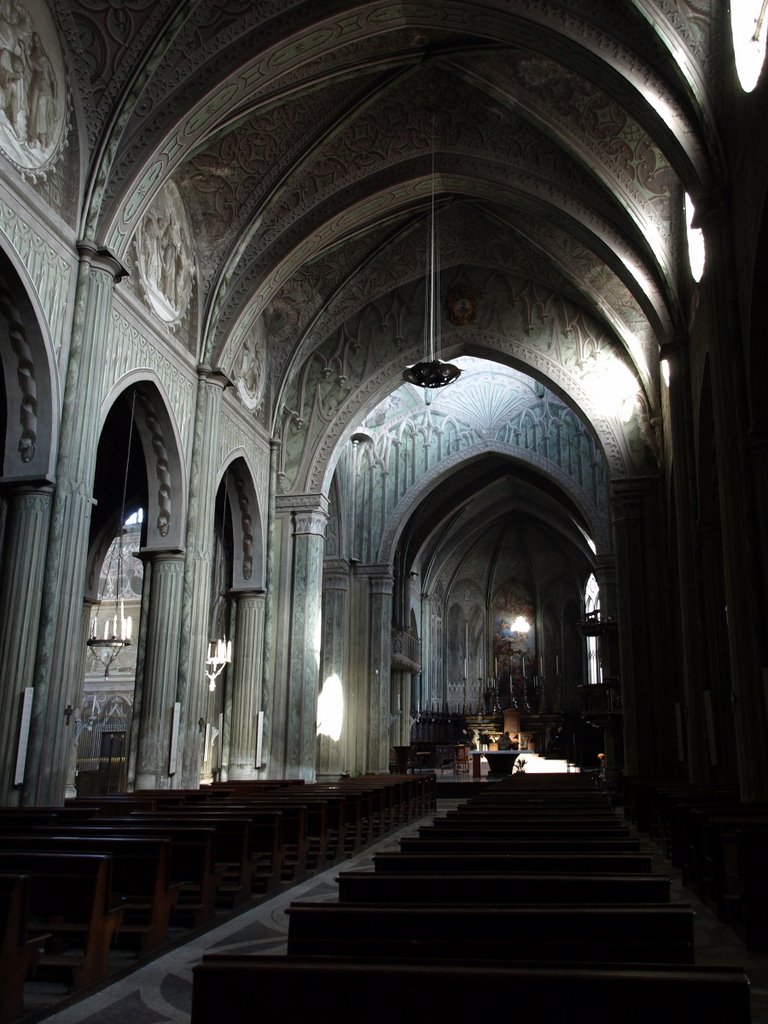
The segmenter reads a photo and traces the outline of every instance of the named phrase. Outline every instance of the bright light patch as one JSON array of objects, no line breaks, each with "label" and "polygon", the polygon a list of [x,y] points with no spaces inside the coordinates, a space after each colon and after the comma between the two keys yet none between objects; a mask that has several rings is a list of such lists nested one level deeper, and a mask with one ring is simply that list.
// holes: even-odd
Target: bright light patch
[{"label": "bright light patch", "polygon": [[751,92],[757,84],[762,70],[766,48],[766,30],[768,23],[765,0],[731,0],[730,7],[731,27],[736,68],[740,83],[745,92]]},{"label": "bright light patch", "polygon": [[669,387],[670,379],[670,365],[668,360],[664,359],[661,362],[660,366],[663,379],[666,386]]},{"label": "bright light patch", "polygon": [[333,674],[326,679],[319,695],[317,713],[317,734],[327,736],[337,742],[341,735],[343,720],[344,702],[342,684],[337,674]]},{"label": "bright light patch", "polygon": [[690,197],[686,193],[685,200],[685,209],[689,263],[692,275],[695,281],[699,282],[703,275],[705,264],[705,244],[702,230],[693,226],[693,221],[695,213],[695,209]]},{"label": "bright light patch", "polygon": [[583,382],[594,403],[603,414],[610,417],[618,417],[624,424],[630,420],[634,411],[638,390],[638,383],[628,367],[608,351],[602,350],[589,360],[585,368]]}]

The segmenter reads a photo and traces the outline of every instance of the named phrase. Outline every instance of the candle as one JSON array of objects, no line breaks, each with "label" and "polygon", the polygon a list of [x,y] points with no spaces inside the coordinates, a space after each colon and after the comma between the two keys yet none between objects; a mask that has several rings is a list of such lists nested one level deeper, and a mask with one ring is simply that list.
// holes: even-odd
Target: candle
[{"label": "candle", "polygon": [[525,658],[523,654],[521,657],[521,673],[524,680],[525,677]]}]

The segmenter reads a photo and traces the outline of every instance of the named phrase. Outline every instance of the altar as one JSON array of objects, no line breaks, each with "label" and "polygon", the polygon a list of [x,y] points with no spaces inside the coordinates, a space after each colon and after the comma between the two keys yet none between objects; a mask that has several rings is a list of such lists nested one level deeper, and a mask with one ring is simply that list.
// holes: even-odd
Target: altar
[{"label": "altar", "polygon": [[473,779],[481,779],[481,758],[485,758],[489,767],[489,774],[493,776],[506,776],[512,773],[516,759],[520,755],[520,750],[486,750],[484,751],[472,751],[473,767]]}]

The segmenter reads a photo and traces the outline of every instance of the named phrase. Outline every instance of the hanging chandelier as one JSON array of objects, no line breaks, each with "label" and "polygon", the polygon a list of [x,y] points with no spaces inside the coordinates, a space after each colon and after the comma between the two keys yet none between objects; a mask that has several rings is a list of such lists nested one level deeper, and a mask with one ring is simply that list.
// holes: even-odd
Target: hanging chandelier
[{"label": "hanging chandelier", "polygon": [[439,313],[436,300],[438,272],[437,261],[434,132],[433,127],[432,167],[430,206],[430,231],[428,261],[428,274],[425,298],[425,344],[424,359],[405,369],[401,378],[406,382],[425,389],[425,400],[429,405],[432,390],[446,386],[457,380],[461,372],[457,366],[440,360],[440,332]]},{"label": "hanging chandelier", "polygon": [[125,529],[125,512],[128,475],[130,463],[135,405],[135,391],[132,403],[122,497],[116,544],[111,545],[109,562],[105,573],[99,605],[103,606],[107,588],[110,584],[112,559],[116,554],[117,568],[114,586],[114,613],[105,621],[103,636],[98,635],[98,615],[91,620],[91,634],[87,641],[87,645],[104,667],[104,677],[109,677],[109,669],[125,648],[131,645],[132,633],[132,620],[130,616],[126,617],[123,596],[124,541]]},{"label": "hanging chandelier", "polygon": [[216,680],[227,664],[231,663],[232,653],[232,641],[225,638],[210,642],[208,656],[206,660],[206,665],[205,674],[209,681],[209,689],[212,693],[216,688]]}]

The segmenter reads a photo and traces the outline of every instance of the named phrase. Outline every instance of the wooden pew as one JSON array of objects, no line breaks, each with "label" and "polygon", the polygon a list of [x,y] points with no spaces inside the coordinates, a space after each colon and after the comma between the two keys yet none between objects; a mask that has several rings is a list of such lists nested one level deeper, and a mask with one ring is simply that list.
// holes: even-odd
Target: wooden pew
[{"label": "wooden pew", "polygon": [[681,810],[683,837],[680,841],[685,847],[679,858],[683,884],[699,895],[703,901],[716,908],[719,897],[718,892],[722,887],[722,849],[717,848],[720,843],[717,829],[710,826],[711,819],[757,818],[768,815],[768,806],[762,803],[723,803],[719,801],[710,801],[705,803],[697,802],[689,804]]},{"label": "wooden pew", "polygon": [[183,822],[165,823],[156,827],[135,821],[118,828],[99,818],[99,823],[57,828],[43,827],[35,829],[35,833],[82,837],[93,836],[105,839],[118,835],[163,838],[170,840],[170,884],[178,891],[170,924],[182,927],[198,927],[214,920],[217,891],[222,871],[214,865],[214,829],[208,826],[195,827]]},{"label": "wooden pew", "polygon": [[736,856],[736,869],[731,886],[732,902],[729,919],[749,950],[763,950],[768,948],[768,873],[766,869],[768,862],[768,828],[761,827],[755,829],[748,827],[737,829],[735,834]]},{"label": "wooden pew", "polygon": [[[300,880],[308,873],[307,863],[309,844],[306,804],[268,800],[259,804],[259,811],[280,812],[282,845],[279,859],[279,882]],[[207,823],[219,831],[215,823],[216,819],[224,819],[229,815],[242,821],[248,818],[249,811],[228,811],[225,804],[208,807],[201,806],[187,806],[160,808],[154,812],[136,812],[128,817],[136,820],[161,822],[165,820],[171,822]],[[251,846],[251,864],[270,853],[274,854],[273,840],[268,840],[261,848],[255,849]],[[215,859],[222,864],[223,851],[221,838],[217,837]],[[274,865],[275,873],[278,865]]]},{"label": "wooden pew", "polygon": [[29,926],[31,934],[47,935],[44,951],[38,962],[37,973],[41,979],[64,979],[73,991],[104,979],[109,971],[109,954],[113,939],[121,924],[124,907],[111,905],[111,878],[112,858],[107,855],[19,851],[15,852],[2,850],[0,854],[0,873],[22,872],[29,876]]},{"label": "wooden pew", "polygon": [[392,1024],[392,999],[374,997],[378,993],[394,994],[407,1002],[408,1020],[436,1020],[475,1019],[483,999],[510,1002],[510,1016],[543,1024],[592,1020],[619,1021],[623,1024],[679,1024],[680,1019],[750,1024],[750,982],[740,968],[656,965],[650,966],[610,965],[580,966],[528,964],[435,963],[289,956],[208,954],[193,969],[191,1024],[209,1024],[221,1017],[222,993],[227,993],[227,1024],[252,1024],[255,1006],[278,1007],[289,1003],[291,1020],[315,1019],[319,1007],[333,1007],[334,1024],[358,1024],[363,1012],[366,1024]]},{"label": "wooden pew", "polygon": [[741,815],[711,816],[704,821],[705,843],[705,873],[703,881],[704,900],[715,912],[721,921],[734,925],[744,936],[748,931],[750,948],[764,948],[764,937],[768,931],[760,921],[766,910],[765,898],[766,886],[763,876],[766,870],[765,862],[761,859],[768,847],[768,816]]},{"label": "wooden pew", "polygon": [[457,819],[435,819],[429,824],[418,826],[418,836],[459,836],[472,835],[480,837],[490,836],[511,837],[517,836],[522,838],[539,836],[601,838],[633,838],[629,828],[618,821],[595,822],[587,820],[567,819],[551,819],[537,820],[528,818],[516,820],[500,817],[496,819],[467,820]]},{"label": "wooden pew", "polygon": [[562,852],[603,853],[620,852],[631,853],[640,851],[640,839],[633,837],[620,837],[616,838],[602,837],[595,838],[554,836],[534,837],[505,837],[453,836],[439,834],[431,835],[403,836],[399,841],[399,848],[404,852],[464,852],[468,853],[535,852],[547,853]]},{"label": "wooden pew", "polygon": [[350,870],[340,873],[337,878],[339,902],[345,904],[380,904],[384,903],[466,905],[507,905],[555,903],[602,904],[666,903],[670,901],[671,882],[669,877],[657,874],[543,873],[461,873],[407,874],[400,872],[387,874],[383,871]]},{"label": "wooden pew", "polygon": [[110,904],[124,907],[123,918],[115,938],[117,944],[136,947],[140,956],[154,951],[168,943],[171,917],[177,901],[181,882],[172,883],[170,871],[171,849],[170,839],[164,837],[96,835],[38,835],[31,836],[2,835],[3,850],[106,854],[112,857]]},{"label": "wooden pew", "polygon": [[[275,808],[243,806],[239,817],[246,817],[250,823],[250,835],[251,845],[250,862],[241,882],[245,887],[245,874],[250,874],[252,893],[265,894],[277,888],[281,881],[283,866],[283,855],[285,843],[283,832],[283,818],[280,810]],[[188,805],[182,797],[169,798],[164,795],[176,791],[158,791],[158,796],[144,790],[138,797],[128,793],[117,798],[110,796],[103,798],[104,804],[94,823],[98,824],[99,817],[127,817],[131,819],[143,815],[171,811],[175,819],[188,817],[185,810]],[[205,813],[215,813],[218,805],[201,800],[191,805],[194,812],[204,802]],[[233,807],[225,801],[220,808],[232,814]]]},{"label": "wooden pew", "polygon": [[223,809],[213,809],[209,812],[174,810],[167,811],[139,811],[124,817],[103,817],[99,819],[102,826],[111,828],[117,832],[126,832],[150,828],[156,831],[179,827],[210,829],[212,836],[213,881],[215,885],[214,904],[225,907],[240,907],[252,899],[252,883],[253,865],[251,832],[249,820],[240,814],[230,813]]},{"label": "wooden pew", "polygon": [[386,873],[401,872],[407,874],[449,873],[454,874],[490,872],[494,873],[551,872],[565,874],[592,872],[599,873],[650,873],[653,869],[653,859],[649,853],[594,853],[534,851],[530,853],[444,852],[420,852],[380,851],[373,855],[374,870]]},{"label": "wooden pew", "polygon": [[501,816],[507,817],[511,820],[522,818],[533,818],[546,820],[563,817],[570,818],[585,818],[589,820],[620,821],[615,812],[608,807],[603,808],[590,806],[575,807],[569,804],[524,804],[500,802],[487,804],[465,804],[446,810],[443,816],[448,819],[471,820],[477,819],[481,820]]},{"label": "wooden pew", "polygon": [[502,906],[399,904],[373,905],[293,901],[285,912],[289,915],[287,955],[382,958],[395,957],[435,958],[447,961],[574,963],[649,963],[690,964],[694,962],[693,908],[684,904],[581,905],[550,904]]},{"label": "wooden pew", "polygon": [[22,1016],[24,1011],[24,985],[25,981],[40,959],[48,934],[29,935],[29,910],[30,876],[21,874],[1,874],[0,879],[0,1024],[10,1024]]}]

